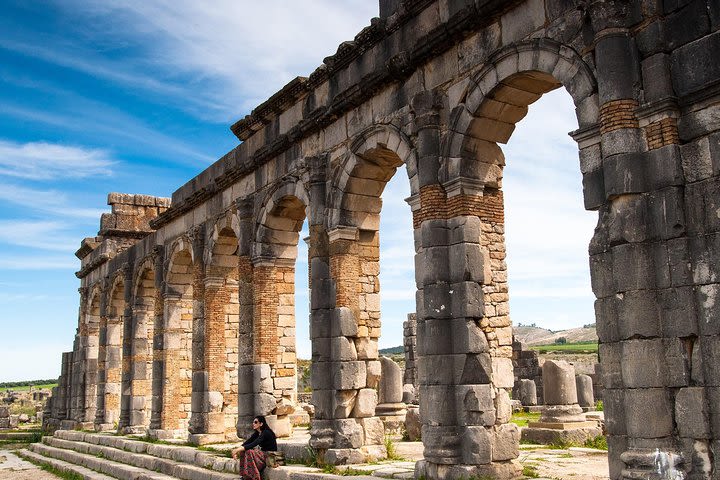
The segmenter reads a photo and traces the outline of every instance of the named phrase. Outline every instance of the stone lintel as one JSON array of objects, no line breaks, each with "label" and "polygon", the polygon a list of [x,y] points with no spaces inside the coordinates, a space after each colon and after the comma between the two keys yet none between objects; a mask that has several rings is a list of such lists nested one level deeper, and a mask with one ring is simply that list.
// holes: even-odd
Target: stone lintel
[{"label": "stone lintel", "polygon": [[290,268],[294,267],[295,263],[295,258],[285,258],[262,256],[258,256],[251,259],[251,262],[254,267],[283,267]]},{"label": "stone lintel", "polygon": [[458,177],[442,184],[448,199],[461,195],[468,195],[481,196],[483,195],[485,184],[481,181],[476,179],[464,177]]},{"label": "stone lintel", "polygon": [[601,139],[600,130],[600,126],[596,124],[588,127],[569,132],[569,134],[578,144],[579,149],[583,149],[600,143]]},{"label": "stone lintel", "polygon": [[358,240],[359,236],[359,231],[357,227],[349,226],[338,226],[328,232],[328,238],[330,243],[334,242],[338,240]]},{"label": "stone lintel", "polygon": [[638,118],[639,126],[644,127],[650,124],[666,118],[672,118],[676,119],[680,117],[680,113],[676,97],[668,97],[655,102],[642,105],[636,111],[636,117]]},{"label": "stone lintel", "polygon": [[222,287],[225,283],[225,278],[222,276],[206,276],[203,280],[204,284],[206,288],[218,288]]}]

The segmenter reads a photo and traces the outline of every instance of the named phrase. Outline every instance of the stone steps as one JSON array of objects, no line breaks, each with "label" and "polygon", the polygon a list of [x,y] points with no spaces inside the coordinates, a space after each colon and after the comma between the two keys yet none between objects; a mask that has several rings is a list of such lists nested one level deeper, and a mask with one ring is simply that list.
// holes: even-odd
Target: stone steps
[{"label": "stone steps", "polygon": [[83,478],[83,480],[114,480],[114,478],[104,474],[96,472],[85,467],[42,455],[31,451],[25,450],[20,455],[21,457],[34,463],[48,465],[64,473],[73,473]]},{"label": "stone steps", "polygon": [[109,435],[70,431],[57,431],[53,437],[44,437],[42,444],[34,444],[30,446],[31,453],[76,465],[104,474],[112,478],[123,480],[168,480],[172,479],[193,480],[238,480],[237,463],[231,459],[191,447],[156,444]]}]

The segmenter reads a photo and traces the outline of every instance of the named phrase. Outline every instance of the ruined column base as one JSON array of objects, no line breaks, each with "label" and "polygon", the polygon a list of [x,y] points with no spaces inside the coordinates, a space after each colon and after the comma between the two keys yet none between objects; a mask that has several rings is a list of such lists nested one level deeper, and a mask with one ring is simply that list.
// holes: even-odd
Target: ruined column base
[{"label": "ruined column base", "polygon": [[403,430],[407,412],[407,407],[405,403],[393,403],[391,404],[377,404],[375,413],[382,421],[384,425],[386,434],[400,434]]},{"label": "ruined column base", "polygon": [[682,471],[681,467],[684,463],[684,458],[680,453],[657,449],[653,451],[642,449],[631,449],[621,454],[620,459],[625,464],[625,468],[621,472],[621,478],[629,480],[655,480],[678,479],[684,478],[685,472]]},{"label": "ruined column base", "polygon": [[66,420],[61,420],[59,429],[64,430],[73,430],[77,429],[78,423],[77,421],[73,420]]},{"label": "ruined column base", "polygon": [[542,444],[572,444],[583,445],[586,441],[594,438],[602,434],[602,429],[598,426],[597,422],[591,421],[586,421],[582,422],[551,423],[545,422],[530,422],[527,428],[522,429],[521,436],[522,440]]},{"label": "ruined column base", "polygon": [[494,462],[487,464],[478,465],[448,464],[438,464],[430,462],[426,460],[418,460],[415,465],[415,471],[414,478],[424,478],[428,480],[453,480],[473,478],[514,479],[522,477],[522,467],[517,460],[512,460],[504,462]]},{"label": "ruined column base", "polygon": [[187,440],[190,444],[199,446],[204,445],[215,443],[221,443],[225,442],[226,438],[224,433],[215,434],[207,433],[200,434],[192,434],[188,435]]}]

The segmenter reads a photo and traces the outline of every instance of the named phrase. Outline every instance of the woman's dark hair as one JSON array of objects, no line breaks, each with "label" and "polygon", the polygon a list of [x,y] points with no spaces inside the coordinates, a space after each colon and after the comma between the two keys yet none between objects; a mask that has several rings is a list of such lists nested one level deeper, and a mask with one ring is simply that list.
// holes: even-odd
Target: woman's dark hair
[{"label": "woman's dark hair", "polygon": [[261,430],[265,430],[269,428],[266,421],[265,417],[262,415],[259,415],[254,417],[254,419],[258,421],[261,425]]}]

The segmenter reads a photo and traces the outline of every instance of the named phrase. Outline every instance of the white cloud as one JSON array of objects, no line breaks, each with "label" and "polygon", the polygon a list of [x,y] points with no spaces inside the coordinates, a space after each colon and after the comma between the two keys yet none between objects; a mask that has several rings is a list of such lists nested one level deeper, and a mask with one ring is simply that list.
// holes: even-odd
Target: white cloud
[{"label": "white cloud", "polygon": [[20,256],[15,255],[6,257],[0,256],[0,270],[23,270],[21,271],[34,270],[40,271],[47,270],[65,270],[74,271],[78,269],[78,260],[73,256],[69,255],[65,257],[53,256],[41,256],[37,255],[27,256]]},{"label": "white cloud", "polygon": [[105,150],[55,144],[42,142],[18,143],[0,139],[0,175],[33,180],[50,180],[58,178],[83,178],[100,175],[108,175],[112,173],[111,167],[115,162]]},{"label": "white cloud", "polygon": [[67,193],[57,190],[41,190],[23,187],[17,185],[0,183],[0,199],[32,210],[60,215],[64,218],[99,219],[102,213],[106,213],[106,209],[76,207],[74,203],[69,200]]},{"label": "white cloud", "polygon": [[[0,220],[0,242],[8,244],[49,251],[74,252],[79,246],[79,239],[73,235],[66,232],[67,225],[58,221],[5,220]],[[0,266],[4,260],[0,258]]]},{"label": "white cloud", "polygon": [[20,38],[0,36],[0,44],[5,48],[121,85],[131,92],[140,91],[154,94],[203,119],[227,121],[234,120],[259,104],[296,76],[308,76],[342,41],[350,40],[377,15],[377,3],[358,0],[335,2],[328,0],[306,0],[302,2],[274,2],[261,4],[223,0],[207,3],[184,0],[174,2],[171,8],[163,1],[67,1],[56,5],[65,12],[65,22],[71,25],[75,22],[84,27],[76,41],[69,36],[39,41],[26,35]]}]

